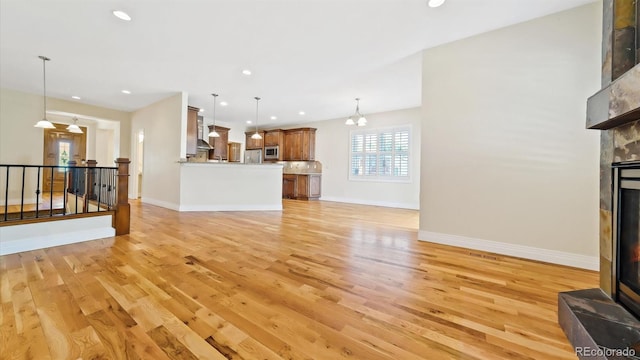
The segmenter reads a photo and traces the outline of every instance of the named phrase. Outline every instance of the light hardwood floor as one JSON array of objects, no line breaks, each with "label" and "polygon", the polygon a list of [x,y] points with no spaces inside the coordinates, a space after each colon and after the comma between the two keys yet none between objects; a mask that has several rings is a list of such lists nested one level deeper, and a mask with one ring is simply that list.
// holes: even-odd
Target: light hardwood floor
[{"label": "light hardwood floor", "polygon": [[132,202],[132,231],[129,235],[1,257],[1,359],[409,359],[577,359],[557,323],[557,292],[598,286],[598,273],[417,241],[418,211],[403,210],[322,202],[284,201],[283,212],[182,213]]}]

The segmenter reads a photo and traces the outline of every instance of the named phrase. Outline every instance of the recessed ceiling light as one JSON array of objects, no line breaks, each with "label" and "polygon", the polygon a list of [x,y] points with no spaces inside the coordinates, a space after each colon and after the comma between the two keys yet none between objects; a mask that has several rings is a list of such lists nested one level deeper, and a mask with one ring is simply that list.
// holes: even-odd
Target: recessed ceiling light
[{"label": "recessed ceiling light", "polygon": [[300,115],[305,115],[305,112],[304,111],[300,111],[299,114]]},{"label": "recessed ceiling light", "polygon": [[446,1],[444,0],[429,0],[428,5],[430,7],[435,8],[441,6]]},{"label": "recessed ceiling light", "polygon": [[253,122],[251,120],[247,120],[246,122],[247,124],[251,124]]},{"label": "recessed ceiling light", "polygon": [[77,100],[81,100],[81,97],[77,96],[73,95],[75,96],[71,96],[71,98]]},{"label": "recessed ceiling light", "polygon": [[219,105],[223,106],[227,106],[229,104],[227,102],[223,101],[219,103],[221,104]]},{"label": "recessed ceiling light", "polygon": [[122,90],[121,92],[124,94],[130,94],[132,93],[128,90]]},{"label": "recessed ceiling light", "polygon": [[270,118],[271,120],[275,120],[278,118],[275,116],[271,116]]},{"label": "recessed ceiling light", "polygon": [[202,108],[201,109],[200,107],[199,112],[203,112],[206,110]]},{"label": "recessed ceiling light", "polygon": [[126,21],[130,21],[132,18],[125,12],[121,10],[115,10],[111,13],[113,13],[113,15],[122,20]]},{"label": "recessed ceiling light", "polygon": [[242,70],[242,74],[247,75],[247,76],[252,74],[253,73],[249,70],[247,69],[243,69],[245,70]]}]

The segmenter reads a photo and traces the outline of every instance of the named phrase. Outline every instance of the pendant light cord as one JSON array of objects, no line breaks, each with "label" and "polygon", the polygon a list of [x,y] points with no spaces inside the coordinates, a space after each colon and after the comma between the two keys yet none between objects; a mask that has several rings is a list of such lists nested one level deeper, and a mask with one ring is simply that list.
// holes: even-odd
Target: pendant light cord
[{"label": "pendant light cord", "polygon": [[256,128],[255,133],[258,134],[258,106],[260,98],[259,97],[255,97],[256,101]]},{"label": "pendant light cord", "polygon": [[217,98],[218,94],[212,94],[212,95],[214,98],[213,116],[213,132],[215,132],[215,122],[216,110],[216,106]]},{"label": "pendant light cord", "polygon": [[46,57],[41,57],[43,61],[43,75],[44,91],[43,96],[44,100],[43,119],[47,120],[46,119],[46,110],[47,106],[46,91],[46,68],[45,64],[47,59]]}]

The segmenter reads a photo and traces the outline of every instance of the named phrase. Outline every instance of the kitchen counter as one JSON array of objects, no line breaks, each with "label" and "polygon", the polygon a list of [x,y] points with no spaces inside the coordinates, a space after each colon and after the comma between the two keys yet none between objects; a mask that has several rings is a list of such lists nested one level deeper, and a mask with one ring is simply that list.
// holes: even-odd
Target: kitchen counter
[{"label": "kitchen counter", "polygon": [[266,164],[250,164],[209,161],[205,162],[184,162],[180,161],[180,211],[249,211],[282,210],[282,183],[283,165],[278,163]]}]

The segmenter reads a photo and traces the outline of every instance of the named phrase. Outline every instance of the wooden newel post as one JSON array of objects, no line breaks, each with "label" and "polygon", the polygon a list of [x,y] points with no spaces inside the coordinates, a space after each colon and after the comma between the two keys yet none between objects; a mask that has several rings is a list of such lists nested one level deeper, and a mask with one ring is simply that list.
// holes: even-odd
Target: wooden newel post
[{"label": "wooden newel post", "polygon": [[86,198],[90,200],[94,200],[98,198],[97,197],[95,191],[95,186],[94,186],[96,175],[96,170],[97,160],[86,160],[86,168],[95,168],[93,169],[87,169],[87,183],[85,184],[86,188]]},{"label": "wooden newel post", "polygon": [[130,160],[126,158],[117,158],[115,162],[118,168],[117,198],[116,203],[116,213],[114,219],[115,223],[114,226],[116,231],[116,235],[122,235],[129,234],[130,230],[130,206],[128,202],[128,188],[129,168]]}]

